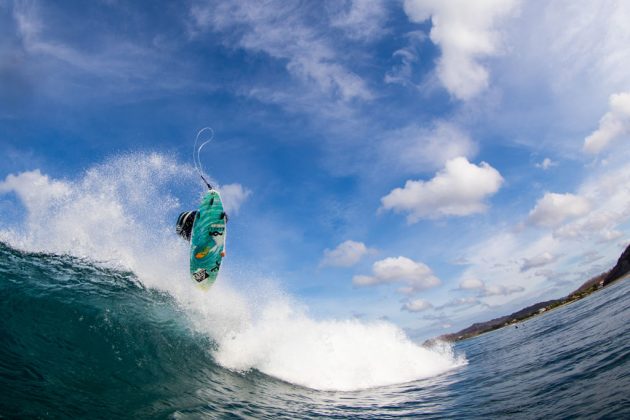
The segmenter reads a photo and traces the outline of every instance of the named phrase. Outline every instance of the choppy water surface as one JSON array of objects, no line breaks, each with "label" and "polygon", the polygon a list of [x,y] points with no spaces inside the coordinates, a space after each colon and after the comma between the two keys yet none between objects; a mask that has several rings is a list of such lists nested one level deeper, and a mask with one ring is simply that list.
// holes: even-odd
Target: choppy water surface
[{"label": "choppy water surface", "polygon": [[174,183],[193,184],[193,172],[160,154],[123,155],[89,169],[76,180],[51,180],[36,171],[24,174],[15,195],[21,201],[23,219],[0,230],[0,417],[179,418],[379,418],[538,418],[549,417],[630,418],[630,349],[628,297],[630,282],[626,279],[583,300],[520,324],[451,346],[427,349],[411,341],[400,329],[390,323],[312,319],[305,308],[266,280],[243,273],[226,263],[219,281],[205,294],[191,287],[187,269],[188,245],[174,234],[172,222],[183,206],[171,194]]},{"label": "choppy water surface", "polygon": [[[257,366],[270,366],[282,374],[292,369],[296,379],[303,372],[306,381],[319,378],[313,370],[347,362],[343,351],[358,351],[336,346],[335,335],[341,327],[343,333],[388,335],[376,326],[341,326],[337,324],[298,325],[314,329],[313,336],[321,336],[329,328],[330,352],[291,355],[302,360],[302,371],[292,359],[284,367],[282,359],[262,353],[272,361],[253,361],[250,370],[229,369],[217,359],[231,360],[211,333],[199,328],[197,315],[168,294],[143,287],[132,273],[102,268],[76,258],[19,252],[2,244],[0,252],[0,414],[7,417],[111,416],[196,418],[205,417],[299,418],[323,416],[329,418],[383,418],[406,417],[462,418],[501,417],[571,417],[628,418],[630,414],[630,335],[628,301],[630,282],[623,280],[585,299],[512,327],[499,330],[455,345],[454,354],[445,349],[424,354],[408,348],[403,338],[392,346],[407,363],[453,363],[449,369],[408,367],[424,379],[354,391],[318,391],[264,374]],[[320,383],[333,385],[336,379],[346,388],[353,374],[358,387],[365,383],[361,375],[370,377],[372,368],[379,371],[378,361],[355,353],[354,358],[364,359],[363,372],[355,366],[337,378],[332,369]],[[241,344],[260,345],[233,332],[232,339]],[[399,366],[385,363],[392,370]],[[271,324],[257,324],[262,329]],[[309,340],[300,335],[295,340]]]}]

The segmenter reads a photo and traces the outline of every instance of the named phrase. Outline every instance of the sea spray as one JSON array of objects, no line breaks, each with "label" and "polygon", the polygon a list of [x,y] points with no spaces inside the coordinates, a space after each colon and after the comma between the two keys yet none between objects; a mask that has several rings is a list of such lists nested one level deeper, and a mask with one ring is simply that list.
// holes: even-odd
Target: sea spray
[{"label": "sea spray", "polygon": [[[193,169],[161,154],[138,153],[115,157],[88,170],[77,180],[54,180],[37,170],[9,176],[0,185],[0,192],[15,192],[28,214],[20,225],[9,226],[0,231],[0,240],[22,249],[78,256],[106,265],[133,271],[144,286],[168,292],[188,314],[192,327],[213,339],[216,345],[210,348],[217,362],[229,369],[244,372],[254,369],[289,382],[317,389],[338,390],[353,390],[405,382],[436,375],[465,363],[465,358],[453,356],[449,345],[439,351],[426,349],[412,342],[399,327],[384,321],[369,323],[356,320],[315,320],[308,315],[308,311],[269,280],[252,275],[247,278],[234,278],[234,270],[224,270],[220,279],[207,294],[195,289],[188,278],[188,245],[173,233],[173,220],[177,213],[185,209],[173,191],[189,183],[187,203],[195,199],[192,189],[195,185]],[[234,283],[256,285],[235,290]]]},{"label": "sea spray", "polygon": [[465,362],[463,358],[457,359],[451,354],[431,351],[410,341],[401,329],[390,323],[381,321],[370,323],[355,320],[314,320],[285,302],[273,301],[273,305],[267,306],[258,317],[244,328],[222,339],[215,359],[224,366],[241,371],[253,368],[289,382],[312,388],[326,390],[356,390],[410,381],[436,375]]}]

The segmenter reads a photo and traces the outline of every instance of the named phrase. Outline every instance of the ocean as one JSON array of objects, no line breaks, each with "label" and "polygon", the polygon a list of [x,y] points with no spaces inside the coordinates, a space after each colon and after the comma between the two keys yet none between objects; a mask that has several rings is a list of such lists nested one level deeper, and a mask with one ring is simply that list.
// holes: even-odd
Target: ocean
[{"label": "ocean", "polygon": [[582,300],[518,324],[451,345],[427,350],[407,339],[401,331],[385,323],[363,324],[356,321],[314,321],[298,313],[260,313],[256,320],[231,318],[225,307],[205,312],[202,307],[155,288],[146,288],[135,274],[70,256],[20,251],[0,244],[0,416],[8,418],[48,418],[71,417],[104,418],[377,418],[630,418],[630,283],[626,278]]},{"label": "ocean", "polygon": [[[184,206],[171,193],[174,184],[195,186],[194,172],[158,153],[118,156],[102,165],[93,166],[75,181],[51,181],[35,171],[28,176],[46,185],[34,194],[29,187],[16,193],[22,203],[0,229],[0,418],[251,418],[255,419],[346,418],[630,418],[630,283],[626,278],[584,299],[519,324],[452,345],[442,344],[427,349],[409,338],[400,328],[386,321],[367,322],[355,319],[318,319],[273,281],[235,264],[228,258],[215,285],[206,294],[192,287],[187,268],[188,244],[174,234],[173,221]],[[239,240],[238,222],[231,231],[233,241]]]}]

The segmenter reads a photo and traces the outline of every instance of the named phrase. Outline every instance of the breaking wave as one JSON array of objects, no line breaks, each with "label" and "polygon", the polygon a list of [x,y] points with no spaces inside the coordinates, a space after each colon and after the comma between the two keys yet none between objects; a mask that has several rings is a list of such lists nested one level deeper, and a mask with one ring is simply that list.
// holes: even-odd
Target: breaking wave
[{"label": "breaking wave", "polygon": [[[399,327],[385,321],[329,320],[313,319],[303,305],[263,276],[240,274],[227,260],[218,282],[206,294],[194,288],[188,278],[188,245],[174,234],[172,225],[176,215],[198,199],[193,169],[161,154],[139,154],[121,155],[90,169],[76,179],[53,179],[37,170],[8,176],[0,185],[0,191],[8,200],[6,205],[24,217],[0,228],[1,256],[4,296],[11,296],[3,301],[4,338],[16,346],[5,349],[7,360],[20,359],[24,371],[14,372],[17,377],[44,376],[64,384],[65,392],[81,393],[85,386],[104,387],[111,382],[155,386],[155,393],[179,387],[201,389],[217,380],[217,376],[251,378],[261,373],[296,385],[323,390],[355,390],[385,386],[435,376],[466,363],[464,357],[455,355],[450,346],[429,349],[412,342]],[[27,360],[54,348],[56,363],[37,370],[39,360]],[[236,199],[223,195],[228,208]],[[110,398],[128,398],[114,394]]]}]

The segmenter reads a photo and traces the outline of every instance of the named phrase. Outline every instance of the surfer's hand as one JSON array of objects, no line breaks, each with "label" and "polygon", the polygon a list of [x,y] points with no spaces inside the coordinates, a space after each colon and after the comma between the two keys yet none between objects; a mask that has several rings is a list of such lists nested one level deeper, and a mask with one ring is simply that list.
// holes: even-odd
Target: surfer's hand
[{"label": "surfer's hand", "polygon": [[226,252],[224,251],[221,252],[221,257],[225,257],[226,256]]}]

